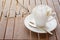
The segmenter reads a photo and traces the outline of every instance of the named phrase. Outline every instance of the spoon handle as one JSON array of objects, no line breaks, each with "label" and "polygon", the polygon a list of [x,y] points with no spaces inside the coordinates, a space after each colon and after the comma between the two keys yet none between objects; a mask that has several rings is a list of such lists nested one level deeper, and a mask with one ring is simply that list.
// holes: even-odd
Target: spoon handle
[{"label": "spoon handle", "polygon": [[29,22],[29,25],[35,28],[41,28],[48,33],[52,35],[53,35],[53,33],[49,31],[44,28],[40,27],[35,26],[37,25],[32,24],[32,22]]},{"label": "spoon handle", "polygon": [[44,28],[42,28],[43,30],[52,35],[53,35],[53,33],[49,31]]}]

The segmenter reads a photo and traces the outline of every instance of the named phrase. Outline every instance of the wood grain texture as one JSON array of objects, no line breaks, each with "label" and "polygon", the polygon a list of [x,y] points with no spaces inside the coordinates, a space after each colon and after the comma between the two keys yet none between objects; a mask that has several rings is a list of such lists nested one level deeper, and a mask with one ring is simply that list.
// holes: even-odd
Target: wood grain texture
[{"label": "wood grain texture", "polygon": [[56,30],[55,29],[56,32],[57,40],[60,40],[60,37],[59,39],[60,35],[59,32],[60,34],[59,28],[60,30],[60,15],[59,17],[60,13],[60,9],[59,5],[58,0],[53,0],[54,6],[56,11],[57,17],[57,23],[58,21],[57,25],[58,23]]},{"label": "wood grain texture", "polygon": [[60,24],[60,15],[59,17],[60,13],[60,4],[59,6],[58,0],[53,0],[53,2],[57,15],[57,16]]},{"label": "wood grain texture", "polygon": [[46,0],[41,0],[42,2],[42,4],[47,5],[47,4]]},{"label": "wood grain texture", "polygon": [[51,0],[47,0],[48,6],[50,6],[55,12],[54,4],[53,6],[53,1]]},{"label": "wood grain texture", "polygon": [[3,6],[2,8],[2,0],[0,0],[0,18],[2,15],[1,14],[2,10]]},{"label": "wood grain texture", "polygon": [[28,8],[29,4],[29,0],[24,0],[24,7]]},{"label": "wood grain texture", "polygon": [[10,9],[10,13],[9,17],[15,17],[16,5],[16,0],[12,0],[11,8]]},{"label": "wood grain texture", "polygon": [[[26,28],[24,24],[24,20],[25,16],[26,16],[28,15],[24,15],[24,12],[26,12],[24,8],[23,8],[20,10],[21,12],[20,11],[21,15],[16,17],[15,25],[14,38],[12,39],[15,39],[26,40],[30,39],[30,31],[27,29]],[[27,1],[23,1],[26,3],[20,5],[20,6],[23,5],[27,5],[26,2]],[[22,1],[24,0],[20,0]],[[28,14],[28,13],[27,12],[27,14]],[[23,18],[22,16],[23,15]]]},{"label": "wood grain texture", "polygon": [[26,29],[23,21],[25,21],[20,17],[16,17],[15,26],[14,35],[14,39],[23,39],[21,40],[25,39],[29,39],[30,35],[29,37],[29,30]]},{"label": "wood grain texture", "polygon": [[16,14],[16,15],[20,15],[20,6],[18,2],[16,0],[16,12],[15,10]]},{"label": "wood grain texture", "polygon": [[41,0],[36,0],[36,5],[40,5],[41,4]]},{"label": "wood grain texture", "polygon": [[[60,16],[59,15],[60,15],[60,0],[18,0],[18,2],[16,0],[0,0],[0,16],[1,18],[0,18],[1,20],[0,20],[0,39],[2,39],[2,40],[5,39],[6,40],[6,39],[11,39],[11,40],[60,40],[59,36],[60,37],[60,32],[59,29],[60,29],[60,23],[59,22],[60,22]],[[47,32],[46,34],[37,33],[33,32],[27,29],[24,24],[24,20],[27,15],[31,14],[32,9],[36,6],[41,5],[42,4],[50,6],[51,8],[53,8],[54,11],[56,12],[57,15],[56,19],[58,23],[57,28],[53,31],[52,32],[54,35],[50,35]],[[23,5],[24,7],[20,6]],[[29,11],[25,10],[28,9]],[[1,12],[2,12],[2,15],[1,15]],[[27,13],[30,12],[30,13]],[[24,8],[24,7],[26,7]],[[25,9],[25,8],[27,8]],[[19,2],[19,3],[18,3]],[[3,12],[2,11],[3,11]]]},{"label": "wood grain texture", "polygon": [[30,0],[30,6],[29,4],[30,11],[31,13],[31,10],[35,7],[36,3],[36,1],[34,0]]},{"label": "wood grain texture", "polygon": [[60,30],[60,24],[58,22],[58,25],[55,31],[56,31],[56,34],[57,40],[60,40],[60,33],[59,28]]},{"label": "wood grain texture", "polygon": [[9,18],[8,20],[6,32],[5,37],[5,39],[12,39],[13,35],[13,31],[14,25],[14,18]]},{"label": "wood grain texture", "polygon": [[60,6],[60,0],[58,0],[59,4]]},{"label": "wood grain texture", "polygon": [[[3,11],[8,12],[10,8],[10,4],[11,0],[7,1],[9,0],[6,0],[5,2],[5,6],[3,10]],[[8,13],[4,13],[4,15],[8,16]]]},{"label": "wood grain texture", "polygon": [[[1,22],[0,26],[1,24],[0,29],[0,39],[4,39],[5,37],[6,29],[8,20],[7,22],[8,19],[4,16],[7,16],[7,10],[6,12],[5,8],[6,6],[2,8],[4,8],[1,20],[0,24]],[[5,3],[6,3],[6,0],[2,1]],[[4,3],[3,7],[5,5]]]},{"label": "wood grain texture", "polygon": [[1,20],[2,20],[0,23],[0,39],[3,39],[4,37],[5,30],[7,22],[7,19],[4,17],[3,16]]}]

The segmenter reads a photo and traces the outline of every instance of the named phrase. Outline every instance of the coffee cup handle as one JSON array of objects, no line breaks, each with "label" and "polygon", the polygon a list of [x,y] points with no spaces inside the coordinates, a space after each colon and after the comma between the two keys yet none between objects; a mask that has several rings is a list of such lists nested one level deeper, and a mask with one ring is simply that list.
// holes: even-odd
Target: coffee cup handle
[{"label": "coffee cup handle", "polygon": [[47,22],[49,22],[55,18],[56,18],[56,13],[54,11],[51,16],[52,16],[54,17]]}]

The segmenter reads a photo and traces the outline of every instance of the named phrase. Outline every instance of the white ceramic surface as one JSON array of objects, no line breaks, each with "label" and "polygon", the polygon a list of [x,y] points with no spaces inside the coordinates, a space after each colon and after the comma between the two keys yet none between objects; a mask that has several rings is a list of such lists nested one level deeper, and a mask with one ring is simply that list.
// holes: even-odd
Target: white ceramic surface
[{"label": "white ceramic surface", "polygon": [[52,10],[53,12],[52,8],[51,8],[47,5],[39,5],[35,7],[34,7],[31,12],[31,14],[32,14],[34,18],[36,23],[35,22],[36,26],[44,27],[46,23],[49,16],[52,15]]},{"label": "white ceramic surface", "polygon": [[[29,22],[32,21],[35,23],[34,18],[32,17],[32,14],[29,15],[25,18],[24,23],[26,28],[28,28],[30,30],[37,33],[46,33],[47,32],[41,29],[41,28],[35,28],[29,25]],[[57,22],[55,18],[51,16],[48,19],[49,22],[48,21],[45,28],[46,28],[46,30],[48,30],[48,31],[53,31],[57,27]],[[51,21],[49,21],[50,19]],[[53,18],[53,19],[52,18]],[[51,19],[52,19],[52,20]]]}]

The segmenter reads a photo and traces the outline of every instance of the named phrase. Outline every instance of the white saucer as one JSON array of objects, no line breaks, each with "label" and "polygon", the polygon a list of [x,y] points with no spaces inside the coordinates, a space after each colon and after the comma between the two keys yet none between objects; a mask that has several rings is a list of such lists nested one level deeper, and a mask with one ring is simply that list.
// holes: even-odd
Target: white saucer
[{"label": "white saucer", "polygon": [[[37,28],[31,27],[29,24],[30,20],[31,21],[35,22],[34,19],[31,14],[29,15],[25,18],[24,23],[26,27],[27,28],[32,31],[38,33],[46,33],[46,31],[45,31],[40,28],[39,29]],[[57,22],[55,18],[54,17],[50,16],[48,20],[52,19],[53,18],[53,20],[49,21],[46,26],[47,26],[46,29],[46,30],[51,31],[53,31],[57,26]]]}]

